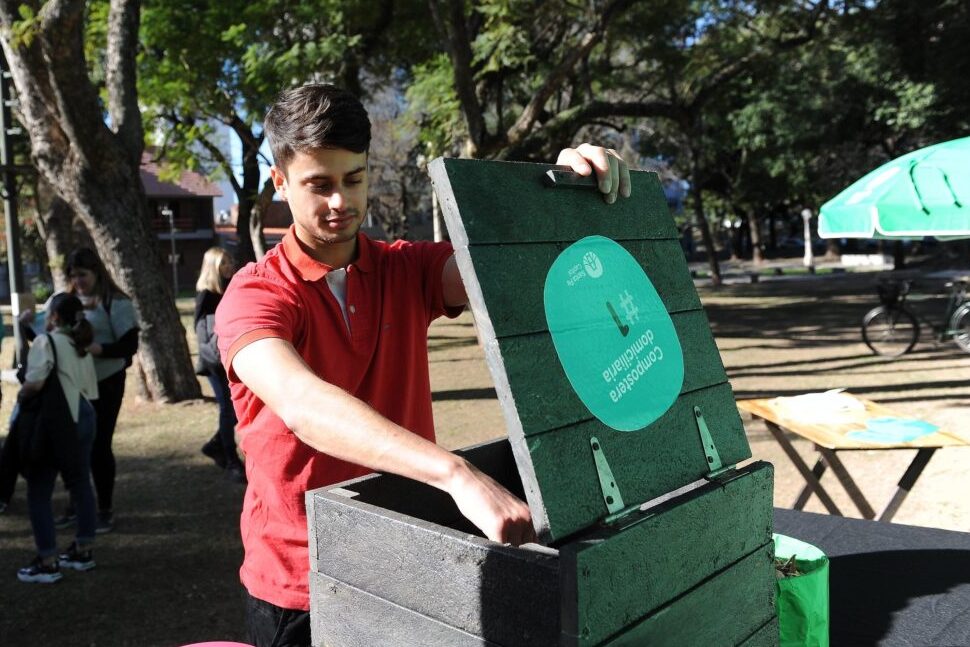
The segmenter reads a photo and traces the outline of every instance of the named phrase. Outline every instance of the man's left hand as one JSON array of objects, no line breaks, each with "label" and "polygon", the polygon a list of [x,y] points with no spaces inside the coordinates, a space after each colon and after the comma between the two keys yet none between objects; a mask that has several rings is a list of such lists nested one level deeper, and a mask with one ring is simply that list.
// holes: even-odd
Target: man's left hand
[{"label": "man's left hand", "polygon": [[599,189],[608,205],[614,203],[618,195],[628,199],[631,193],[631,187],[629,169],[626,163],[615,150],[584,143],[576,148],[568,148],[561,151],[555,164],[571,167],[573,171],[582,176],[588,176],[595,170]]}]

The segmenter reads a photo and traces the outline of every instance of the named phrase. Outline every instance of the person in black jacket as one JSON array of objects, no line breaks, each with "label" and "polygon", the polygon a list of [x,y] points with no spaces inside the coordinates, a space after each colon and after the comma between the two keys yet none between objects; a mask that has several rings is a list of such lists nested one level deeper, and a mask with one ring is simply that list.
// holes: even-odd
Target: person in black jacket
[{"label": "person in black jacket", "polygon": [[[113,281],[98,255],[89,248],[79,248],[68,254],[66,271],[71,284],[69,292],[77,296],[83,304],[85,317],[94,330],[94,340],[86,350],[93,356],[98,380],[99,399],[95,401],[97,429],[91,456],[91,471],[97,496],[98,512],[97,530],[99,534],[110,532],[114,525],[113,496],[116,473],[116,463],[112,448],[112,441],[125,389],[126,368],[131,365],[132,358],[137,350],[139,330],[136,312],[131,300]],[[57,527],[62,528],[74,523],[73,509],[69,508],[63,516],[56,520]]]},{"label": "person in black jacket", "polygon": [[[15,404],[10,420],[7,436],[0,450],[0,515],[6,511],[14,493],[20,469],[19,455],[20,451],[17,432],[14,425],[18,412],[18,408]],[[23,310],[13,324],[19,327],[20,337],[20,346],[15,356],[16,377],[19,383],[23,384],[27,367],[27,357],[30,343],[35,339],[37,333],[34,327],[36,316],[34,308]],[[45,312],[49,303],[44,306]]]},{"label": "person in black jacket", "polygon": [[212,459],[216,465],[225,470],[227,478],[238,483],[246,483],[244,468],[238,456],[234,437],[237,421],[231,399],[227,375],[221,362],[214,328],[215,312],[227,284],[235,268],[230,256],[222,247],[212,247],[205,253],[196,287],[197,291],[195,309],[194,323],[198,344],[198,359],[196,365],[196,374],[207,376],[219,407],[219,422],[218,431],[202,448],[202,453]]}]

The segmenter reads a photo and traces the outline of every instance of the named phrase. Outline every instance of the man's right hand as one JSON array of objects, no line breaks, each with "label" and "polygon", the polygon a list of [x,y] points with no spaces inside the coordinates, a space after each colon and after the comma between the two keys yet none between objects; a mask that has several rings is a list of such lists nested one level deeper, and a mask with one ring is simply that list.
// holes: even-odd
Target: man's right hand
[{"label": "man's right hand", "polygon": [[461,513],[485,534],[490,540],[515,546],[536,541],[537,537],[532,524],[531,514],[528,506],[493,479],[463,459],[459,459],[458,465],[445,489],[454,499]]}]

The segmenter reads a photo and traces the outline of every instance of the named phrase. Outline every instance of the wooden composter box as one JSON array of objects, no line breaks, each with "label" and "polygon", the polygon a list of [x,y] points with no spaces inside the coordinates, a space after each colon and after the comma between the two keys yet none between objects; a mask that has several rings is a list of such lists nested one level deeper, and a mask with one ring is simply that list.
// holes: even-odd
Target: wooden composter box
[{"label": "wooden composter box", "polygon": [[468,291],[479,335],[507,422],[508,438],[465,450],[466,458],[528,501],[542,543],[515,548],[488,541],[464,520],[449,496],[430,487],[391,475],[375,475],[308,493],[313,645],[326,647],[477,646],[518,647],[656,645],[687,647],[778,645],[771,544],[773,467],[761,461],[734,468],[751,455],[728,380],[689,272],[656,174],[633,172],[633,197],[607,206],[591,181],[548,165],[437,159],[430,169]]}]

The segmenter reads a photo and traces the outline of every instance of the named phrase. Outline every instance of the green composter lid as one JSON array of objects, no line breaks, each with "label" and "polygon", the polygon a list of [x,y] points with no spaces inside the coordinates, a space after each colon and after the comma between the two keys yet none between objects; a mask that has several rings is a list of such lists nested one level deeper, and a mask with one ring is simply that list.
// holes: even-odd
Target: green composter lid
[{"label": "green composter lid", "polygon": [[443,211],[508,428],[508,434],[538,532],[545,541],[555,541],[695,481],[751,455],[722,362],[692,280],[656,173],[632,172],[633,196],[607,206],[592,181],[550,165],[439,159],[431,163],[431,177]]}]

